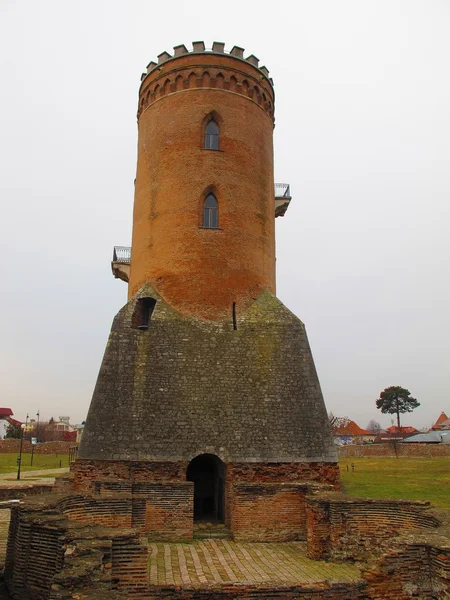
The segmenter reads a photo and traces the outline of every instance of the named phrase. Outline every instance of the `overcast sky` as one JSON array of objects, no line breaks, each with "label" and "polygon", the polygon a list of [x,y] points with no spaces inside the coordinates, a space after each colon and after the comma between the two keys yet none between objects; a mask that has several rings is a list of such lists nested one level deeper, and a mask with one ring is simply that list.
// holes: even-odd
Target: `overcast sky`
[{"label": "overcast sky", "polygon": [[0,155],[1,345],[0,362],[1,405],[11,407],[19,419],[41,412],[42,417],[70,415],[73,423],[85,419],[113,317],[126,301],[126,284],[113,278],[110,267],[113,245],[130,245],[136,154],[136,110],[141,71],[164,50],[196,40],[224,41],[228,50],[235,44],[258,56],[273,77],[276,90],[275,179],[291,184],[293,200],[285,217],[276,219],[278,297],[305,322],[328,409],[351,418],[364,428],[372,417],[388,427],[391,418],[378,412],[374,403],[381,390],[390,385],[406,386],[422,405],[402,422],[419,427],[430,425],[445,410],[450,417],[450,75],[450,2],[446,0],[355,0],[235,1],[216,3],[199,0],[160,2],[141,0],[0,0]]}]

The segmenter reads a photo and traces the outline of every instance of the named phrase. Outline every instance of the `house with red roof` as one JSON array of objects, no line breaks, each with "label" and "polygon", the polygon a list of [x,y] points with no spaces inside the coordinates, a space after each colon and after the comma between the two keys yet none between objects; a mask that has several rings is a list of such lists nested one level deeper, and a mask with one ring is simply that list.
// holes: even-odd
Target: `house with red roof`
[{"label": "house with red roof", "polygon": [[450,428],[450,419],[443,411],[435,423],[431,428],[430,431],[449,430]]},{"label": "house with red roof", "polygon": [[376,433],[359,427],[354,421],[350,420],[347,424],[338,427],[333,431],[336,444],[343,444],[347,443],[358,444],[370,443],[374,441],[376,437]]}]

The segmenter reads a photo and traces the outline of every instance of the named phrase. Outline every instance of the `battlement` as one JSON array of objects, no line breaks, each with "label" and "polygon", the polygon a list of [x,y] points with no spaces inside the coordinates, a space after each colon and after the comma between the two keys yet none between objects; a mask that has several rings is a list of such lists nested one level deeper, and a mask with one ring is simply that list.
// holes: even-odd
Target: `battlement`
[{"label": "battlement", "polygon": [[228,55],[234,58],[250,64],[258,69],[273,88],[273,80],[269,76],[269,70],[264,66],[259,67],[259,59],[252,54],[244,59],[244,49],[235,45],[228,51],[225,50],[225,43],[214,41],[211,48],[206,48],[204,41],[193,41],[191,51],[184,44],[178,45],[173,47],[173,55],[165,51],[157,56],[157,62],[151,61],[147,66],[146,72],[141,75],[141,82],[151,73],[169,61],[187,54],[211,54]]}]

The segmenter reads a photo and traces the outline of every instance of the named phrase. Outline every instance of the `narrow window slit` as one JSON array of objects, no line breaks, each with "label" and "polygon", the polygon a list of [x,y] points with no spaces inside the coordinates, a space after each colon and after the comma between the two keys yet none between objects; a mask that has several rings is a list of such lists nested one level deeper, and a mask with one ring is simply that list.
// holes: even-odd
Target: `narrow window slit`
[{"label": "narrow window slit", "polygon": [[150,297],[146,297],[137,299],[132,319],[132,327],[141,330],[147,330],[156,304],[156,300]]},{"label": "narrow window slit", "polygon": [[203,211],[203,227],[208,228],[218,228],[218,205],[216,197],[211,193],[206,197],[204,204]]},{"label": "narrow window slit", "polygon": [[233,330],[237,330],[237,326],[236,307],[236,302],[233,302],[232,307]]},{"label": "narrow window slit", "polygon": [[205,132],[204,148],[210,150],[219,150],[219,130],[218,126],[214,120],[210,120],[206,127]]}]

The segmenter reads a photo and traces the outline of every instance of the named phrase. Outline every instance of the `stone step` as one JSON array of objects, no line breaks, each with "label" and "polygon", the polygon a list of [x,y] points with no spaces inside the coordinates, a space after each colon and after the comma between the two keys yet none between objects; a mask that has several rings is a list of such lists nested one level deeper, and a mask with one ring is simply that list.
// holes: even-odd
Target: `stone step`
[{"label": "stone step", "polygon": [[220,523],[201,522],[194,524],[194,539],[233,539],[230,531],[224,524]]},{"label": "stone step", "polygon": [[232,539],[232,536],[230,530],[223,528],[215,530],[211,529],[197,530],[194,529],[194,533],[193,536],[195,540],[208,539]]}]

